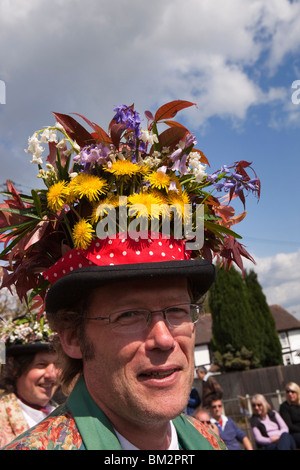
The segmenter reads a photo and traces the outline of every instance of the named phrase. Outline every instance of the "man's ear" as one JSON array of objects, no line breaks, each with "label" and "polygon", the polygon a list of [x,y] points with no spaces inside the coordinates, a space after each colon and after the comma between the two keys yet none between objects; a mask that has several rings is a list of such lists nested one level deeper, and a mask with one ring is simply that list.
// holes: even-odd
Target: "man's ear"
[{"label": "man's ear", "polygon": [[74,330],[72,329],[67,328],[65,329],[58,332],[58,333],[62,347],[65,353],[70,357],[76,359],[82,359],[82,355],[80,346],[78,338],[78,336]]}]

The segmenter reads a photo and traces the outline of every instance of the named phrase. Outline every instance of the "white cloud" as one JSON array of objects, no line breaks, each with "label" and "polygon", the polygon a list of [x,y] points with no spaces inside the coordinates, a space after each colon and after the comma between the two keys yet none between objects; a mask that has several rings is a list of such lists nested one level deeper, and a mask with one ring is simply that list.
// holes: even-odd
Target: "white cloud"
[{"label": "white cloud", "polygon": [[[8,177],[29,187],[31,174],[35,185],[38,185],[27,155],[23,152],[29,136],[37,129],[52,122],[51,111],[66,113],[78,112],[105,126],[115,105],[135,103],[138,110],[153,109],[171,99],[188,99],[198,104],[198,109],[190,110],[185,114],[195,125],[203,126],[212,115],[231,119],[234,123],[245,119],[249,110],[256,106],[270,104],[280,106],[284,112],[279,120],[278,114],[272,114],[271,126],[277,127],[299,123],[299,108],[291,104],[291,82],[300,78],[295,67],[295,75],[288,84],[261,85],[262,78],[271,77],[284,63],[286,57],[299,51],[300,43],[300,2],[284,0],[214,0],[154,0],[150,2],[140,0],[36,0],[0,0],[0,79],[6,83],[6,104],[0,107],[0,133],[1,183]],[[278,303],[288,308],[300,308],[299,283],[299,252],[292,255],[283,254],[273,258],[258,258],[256,268],[269,303]]]},{"label": "white cloud", "polygon": [[[95,112],[100,102],[103,110],[123,99],[132,99],[146,105],[150,100],[161,103],[170,98],[196,99],[199,105],[198,119],[201,124],[208,118],[215,115],[244,119],[250,106],[274,101],[274,93],[260,88],[254,77],[248,74],[245,67],[253,67],[268,46],[270,66],[277,66],[288,52],[299,47],[300,39],[295,26],[299,23],[300,12],[298,3],[291,4],[286,0],[277,0],[268,7],[264,0],[227,0],[225,4],[222,0],[188,0],[184,2],[177,0],[153,1],[150,9],[148,3],[137,0],[109,1],[90,0],[87,4],[77,0],[27,0],[2,1],[0,13],[1,64],[0,73],[13,94],[9,100],[12,112],[16,110],[16,102],[23,103],[27,112],[41,111],[52,103],[64,101],[64,106],[86,107]],[[292,41],[282,40],[289,28],[294,32]],[[281,44],[281,52],[275,55]],[[29,110],[30,101],[34,106]]]},{"label": "white cloud", "polygon": [[271,257],[254,257],[256,261],[256,265],[246,262],[244,266],[248,269],[252,269],[257,273],[259,281],[269,304],[279,304],[300,320],[300,248],[298,251],[291,253],[279,253]]}]

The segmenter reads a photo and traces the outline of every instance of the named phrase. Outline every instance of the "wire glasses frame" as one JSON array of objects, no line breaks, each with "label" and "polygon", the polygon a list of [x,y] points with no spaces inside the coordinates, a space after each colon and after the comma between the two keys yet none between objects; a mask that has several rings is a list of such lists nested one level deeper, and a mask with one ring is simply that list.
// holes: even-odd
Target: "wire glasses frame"
[{"label": "wire glasses frame", "polygon": [[147,328],[151,321],[153,314],[161,313],[167,325],[172,328],[178,328],[190,324],[196,324],[201,314],[201,306],[189,303],[185,303],[153,311],[146,309],[133,309],[115,312],[114,312],[107,316],[103,317],[86,317],[86,320],[103,321],[108,321],[117,330],[125,332],[140,332]]}]

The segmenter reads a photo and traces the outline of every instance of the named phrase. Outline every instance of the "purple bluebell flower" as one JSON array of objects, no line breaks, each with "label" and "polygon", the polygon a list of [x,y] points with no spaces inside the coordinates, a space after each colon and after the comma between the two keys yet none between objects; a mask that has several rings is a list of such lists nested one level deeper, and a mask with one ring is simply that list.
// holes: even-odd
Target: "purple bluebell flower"
[{"label": "purple bluebell flower", "polygon": [[220,173],[228,173],[229,171],[228,167],[225,165],[223,165],[220,170]]},{"label": "purple bluebell flower", "polygon": [[248,188],[253,191],[257,191],[258,189],[258,187],[257,182],[258,184],[258,179],[256,178],[249,180],[247,183]]},{"label": "purple bluebell flower", "polygon": [[133,110],[129,107],[125,105],[121,105],[115,108],[114,107],[115,114],[116,113],[113,119],[119,124],[120,123],[124,124],[130,129],[134,132],[136,137],[140,137],[141,133],[140,127],[141,121],[139,113]]},{"label": "purple bluebell flower", "polygon": [[216,173],[214,173],[210,175],[207,175],[207,178],[206,178],[208,182],[212,183],[216,183],[215,182],[218,177],[218,174]]},{"label": "purple bluebell flower", "polygon": [[196,145],[197,143],[196,139],[195,141],[195,136],[192,134],[190,133],[185,136],[185,145],[184,147],[185,149],[191,146],[192,145]]},{"label": "purple bluebell flower", "polygon": [[84,147],[79,154],[74,157],[74,162],[81,164],[84,168],[83,172],[84,171],[88,171],[90,167],[96,164],[102,165],[107,163],[110,159],[110,148],[101,143]]}]

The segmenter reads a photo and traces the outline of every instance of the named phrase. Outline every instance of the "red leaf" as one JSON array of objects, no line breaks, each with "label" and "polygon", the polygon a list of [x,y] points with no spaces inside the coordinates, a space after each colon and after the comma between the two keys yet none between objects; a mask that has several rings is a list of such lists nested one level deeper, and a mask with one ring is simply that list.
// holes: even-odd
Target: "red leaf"
[{"label": "red leaf", "polygon": [[53,113],[56,119],[64,128],[69,137],[77,143],[81,148],[87,145],[90,145],[96,143],[95,140],[90,133],[73,118],[67,115],[58,113]]},{"label": "red leaf", "polygon": [[94,139],[95,137],[95,140],[100,140],[101,142],[109,144],[112,143],[110,138],[106,132],[98,125],[95,123],[90,121],[89,119],[82,115],[77,113],[71,113],[77,115],[87,122],[87,124],[89,124],[95,132],[91,134]]},{"label": "red leaf", "polygon": [[154,120],[153,114],[149,111],[145,111],[145,115],[148,121],[150,120]]},{"label": "red leaf", "polygon": [[6,184],[7,184],[8,191],[10,192],[13,197],[14,201],[17,203],[17,207],[21,209],[26,207],[21,198],[19,194],[20,194],[16,189],[10,180],[7,180]]},{"label": "red leaf", "polygon": [[93,124],[95,125],[96,133],[96,140],[99,140],[105,144],[109,145],[110,143],[111,145],[112,141],[108,134],[99,126],[97,124]]},{"label": "red leaf", "polygon": [[[54,142],[49,142],[49,154],[47,157],[47,162],[49,162],[54,168],[56,165],[55,161],[56,163],[57,151],[57,144]],[[66,148],[67,150],[67,147]]]},{"label": "red leaf", "polygon": [[161,148],[164,147],[170,147],[171,149],[175,147],[179,142],[179,141],[183,139],[186,134],[186,129],[183,127],[172,127],[162,132],[159,136],[159,141]]},{"label": "red leaf", "polygon": [[112,124],[111,127],[110,131],[111,133],[111,138],[114,145],[117,149],[119,148],[121,137],[126,127],[124,124]]},{"label": "red leaf", "polygon": [[188,101],[180,100],[176,100],[171,102],[170,102],[160,107],[157,111],[154,118],[156,122],[165,119],[169,119],[174,118],[178,111],[179,111],[183,109],[194,105],[196,106],[196,104]]},{"label": "red leaf", "polygon": [[162,122],[171,127],[180,127],[185,129],[187,133],[188,132],[190,131],[184,126],[176,121],[172,121],[170,120],[168,121],[162,121]]},{"label": "red leaf", "polygon": [[32,245],[36,243],[44,236],[46,229],[47,229],[50,222],[48,221],[40,221],[35,228],[31,233],[29,237],[27,238],[25,247],[24,248],[25,251]]}]

